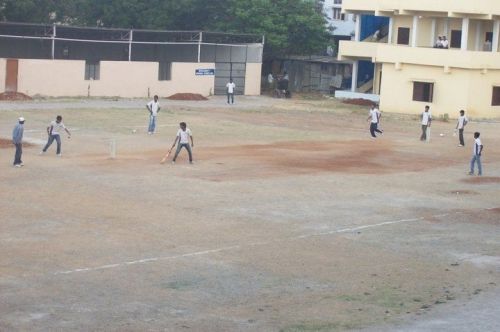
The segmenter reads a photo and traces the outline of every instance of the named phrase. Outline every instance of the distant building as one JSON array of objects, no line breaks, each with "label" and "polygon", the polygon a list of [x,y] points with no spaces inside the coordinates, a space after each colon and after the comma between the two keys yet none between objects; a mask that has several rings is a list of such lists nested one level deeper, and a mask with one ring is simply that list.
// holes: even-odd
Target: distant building
[{"label": "distant building", "polygon": [[317,92],[325,94],[333,94],[337,90],[350,89],[352,68],[352,61],[338,61],[337,56],[339,40],[351,40],[354,36],[356,14],[342,14],[342,0],[324,0],[322,10],[327,22],[326,27],[331,34],[331,44],[324,50],[323,54],[319,54],[311,56],[289,56],[273,61],[271,69],[274,74],[288,72],[290,79],[289,86],[292,91],[299,92]]},{"label": "distant building", "polygon": [[342,12],[342,0],[325,0],[323,4],[323,13],[327,19],[329,30],[331,31],[332,35],[336,41],[341,40],[349,40],[354,37],[355,23],[356,15],[352,14],[347,14]]},{"label": "distant building", "polygon": [[[355,14],[359,19],[363,15],[374,15],[388,20],[387,36],[371,43],[361,37],[361,27],[356,25],[355,41],[342,41],[340,45],[339,58],[344,60],[372,62],[373,68],[373,93],[366,98],[380,98],[380,106],[384,111],[415,113],[421,112],[425,105],[430,105],[435,114],[455,114],[461,109],[465,109],[468,115],[487,118],[500,116],[500,56],[499,52],[500,32],[500,2],[495,0],[409,0],[405,1],[383,0],[344,0],[343,9],[345,14]],[[359,97],[359,84],[355,84],[352,89],[352,93],[339,92],[338,96]],[[446,37],[447,42],[444,47],[436,48],[439,35]],[[353,72],[358,71],[355,65]]]},{"label": "distant building", "polygon": [[227,81],[232,77],[236,84],[236,94],[255,95],[260,94],[263,41],[262,36],[228,34],[197,31],[165,31],[83,28],[55,25],[43,25],[8,23],[0,23],[0,91],[10,91],[21,92],[29,95],[58,96],[99,96],[146,97],[155,94],[167,96],[177,93],[224,94]]}]

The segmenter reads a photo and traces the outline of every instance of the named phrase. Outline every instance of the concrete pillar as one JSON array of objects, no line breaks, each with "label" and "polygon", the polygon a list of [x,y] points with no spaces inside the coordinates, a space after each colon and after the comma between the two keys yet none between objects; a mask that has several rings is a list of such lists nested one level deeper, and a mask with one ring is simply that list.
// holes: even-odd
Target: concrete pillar
[{"label": "concrete pillar", "polygon": [[358,42],[360,41],[361,25],[361,16],[360,14],[356,14],[355,31],[355,35],[354,37],[356,42]]},{"label": "concrete pillar", "polygon": [[449,29],[449,22],[448,18],[446,18],[444,19],[443,36],[446,36],[449,41],[448,31]]},{"label": "concrete pillar", "polygon": [[128,53],[128,60],[129,62],[132,61],[132,50],[133,34],[133,30],[130,30],[129,34],[129,38]]},{"label": "concrete pillar", "polygon": [[417,46],[418,34],[418,16],[413,16],[413,20],[411,40],[411,45],[412,47],[416,47]]},{"label": "concrete pillar", "polygon": [[54,59],[55,59],[55,45],[56,31],[57,27],[55,23],[53,25],[52,38],[51,36],[52,41],[51,52],[51,58]]},{"label": "concrete pillar", "polygon": [[391,16],[389,19],[388,36],[388,44],[392,44],[393,42],[393,36],[394,22],[394,18]]},{"label": "concrete pillar", "polygon": [[433,18],[431,22],[431,31],[430,42],[430,46],[433,47],[435,45],[436,41],[436,18]]},{"label": "concrete pillar", "polygon": [[358,61],[356,61],[353,63],[352,72],[352,79],[351,92],[356,92],[357,88],[358,67],[359,64]]},{"label": "concrete pillar", "polygon": [[463,18],[462,21],[462,25],[461,44],[461,50],[464,51],[468,50],[468,45],[469,31],[469,27],[470,19],[468,18]]},{"label": "concrete pillar", "polygon": [[499,41],[500,31],[500,20],[495,20],[494,22],[493,31],[492,50],[492,52],[498,52]]},{"label": "concrete pillar", "polygon": [[482,33],[482,23],[483,22],[479,21],[476,23],[476,27],[475,46],[475,50],[478,51],[482,51],[483,49]]}]

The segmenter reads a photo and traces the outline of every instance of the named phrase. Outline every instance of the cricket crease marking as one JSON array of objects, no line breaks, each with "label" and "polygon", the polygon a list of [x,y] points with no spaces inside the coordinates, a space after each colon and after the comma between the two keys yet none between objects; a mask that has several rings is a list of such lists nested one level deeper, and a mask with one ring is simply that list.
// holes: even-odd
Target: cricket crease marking
[{"label": "cricket crease marking", "polygon": [[[122,267],[131,265],[142,264],[161,261],[172,260],[183,258],[201,256],[222,252],[242,249],[250,247],[265,246],[278,242],[293,241],[310,238],[351,232],[355,232],[360,230],[411,222],[423,221],[427,217],[418,217],[416,218],[410,218],[365,225],[315,233],[308,234],[280,239],[269,241],[259,242],[223,247],[219,248],[181,254],[168,256],[148,258],[132,261],[124,262],[93,267],[81,268],[70,270],[54,272],[53,275],[66,275],[75,273],[96,271]],[[449,213],[444,213],[431,216],[428,218],[433,218],[442,217],[450,215]],[[498,208],[485,208],[484,210],[492,210]],[[465,212],[456,212],[456,214],[462,214]]]}]

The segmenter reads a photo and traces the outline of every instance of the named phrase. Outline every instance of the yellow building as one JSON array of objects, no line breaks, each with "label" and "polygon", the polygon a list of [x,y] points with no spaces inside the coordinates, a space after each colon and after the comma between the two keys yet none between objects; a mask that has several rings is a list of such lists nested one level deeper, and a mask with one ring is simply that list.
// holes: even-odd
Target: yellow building
[{"label": "yellow building", "polygon": [[[500,23],[500,1],[494,0],[343,0],[343,12],[358,15],[355,41],[344,41],[340,43],[339,59],[354,61],[353,72],[356,72],[357,60],[368,60],[374,63],[373,96],[380,95],[380,108],[387,112],[420,113],[426,105],[430,105],[434,115],[449,114],[454,117],[462,109],[466,110],[467,114],[473,117],[490,118],[500,117],[500,55],[499,51]],[[364,41],[359,41],[359,32],[362,15],[372,15],[388,17],[387,36],[374,43],[374,38],[368,38]],[[447,43],[444,48],[437,48],[438,37],[446,37]],[[354,83],[353,92],[358,88]]]}]

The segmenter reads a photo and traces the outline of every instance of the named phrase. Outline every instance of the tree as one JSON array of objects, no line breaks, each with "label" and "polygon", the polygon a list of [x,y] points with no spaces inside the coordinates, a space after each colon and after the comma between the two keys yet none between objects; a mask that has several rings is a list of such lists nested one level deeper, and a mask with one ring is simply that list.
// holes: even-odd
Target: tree
[{"label": "tree", "polygon": [[38,0],[0,0],[0,16],[3,20],[20,22],[49,23],[54,22],[84,26],[96,26],[122,28],[179,30],[203,30],[264,35],[266,39],[265,54],[266,58],[282,55],[309,55],[325,49],[329,39],[329,35],[325,27],[325,19],[318,7],[322,0],[219,0],[215,1],[199,0]]},{"label": "tree", "polygon": [[316,12],[316,2],[312,0],[224,0],[217,3],[225,2],[216,18],[208,22],[207,28],[222,31],[238,33],[249,33],[265,35],[266,41],[265,55],[267,58],[282,55],[309,55],[325,49],[330,37],[325,27],[325,20],[322,14]]}]

